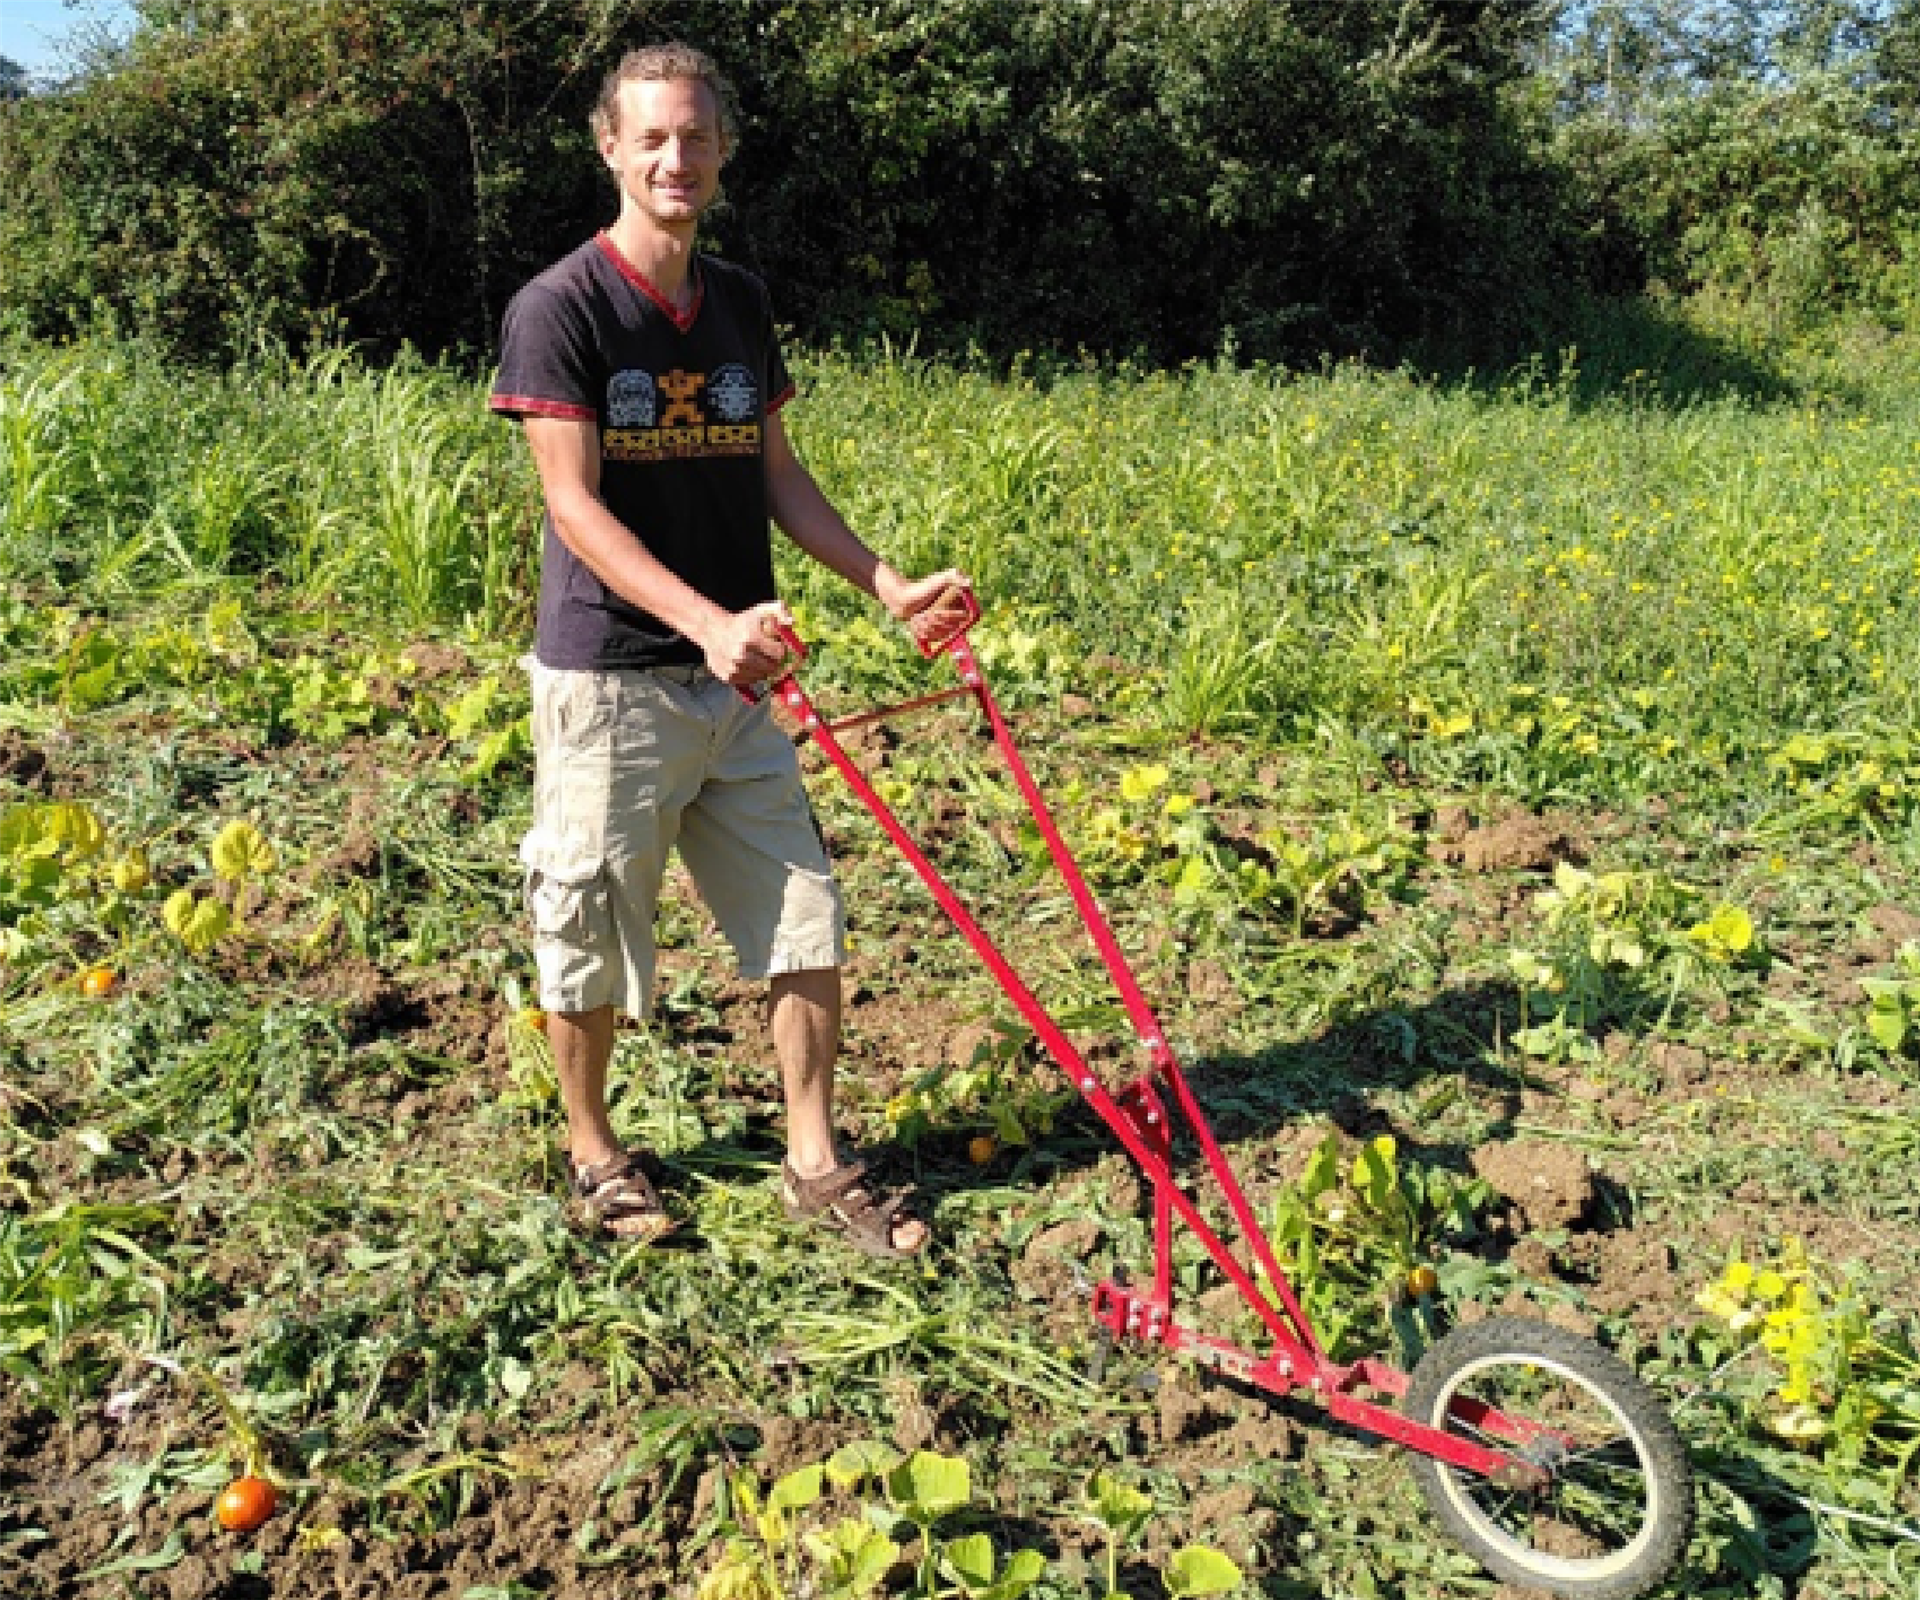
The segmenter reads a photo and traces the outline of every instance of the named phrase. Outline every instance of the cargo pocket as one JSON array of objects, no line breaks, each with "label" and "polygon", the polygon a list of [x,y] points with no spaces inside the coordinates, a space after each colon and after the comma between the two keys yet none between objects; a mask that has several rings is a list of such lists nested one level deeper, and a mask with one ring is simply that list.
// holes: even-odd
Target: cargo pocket
[{"label": "cargo pocket", "polygon": [[600,860],[559,848],[559,841],[535,829],[522,844],[521,857],[526,870],[523,891],[524,902],[536,937],[576,945],[589,943],[606,922],[608,893]]}]

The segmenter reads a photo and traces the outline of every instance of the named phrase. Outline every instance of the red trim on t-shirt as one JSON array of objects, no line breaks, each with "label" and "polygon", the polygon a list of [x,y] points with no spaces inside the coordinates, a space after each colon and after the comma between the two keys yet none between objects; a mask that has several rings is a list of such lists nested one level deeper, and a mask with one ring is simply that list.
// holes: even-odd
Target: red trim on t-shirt
[{"label": "red trim on t-shirt", "polygon": [[776,395],[769,402],[766,407],[767,414],[771,415],[776,413],[795,397],[797,390],[795,384],[789,383]]},{"label": "red trim on t-shirt", "polygon": [[623,277],[663,312],[681,333],[688,332],[697,318],[704,296],[704,281],[692,262],[688,270],[694,274],[694,292],[688,308],[684,314],[631,262],[623,255],[606,230],[596,235],[595,242]]},{"label": "red trim on t-shirt", "polygon": [[490,397],[489,406],[491,410],[514,416],[537,416],[569,420],[598,421],[598,415],[594,408],[571,403],[510,394],[498,394]]}]

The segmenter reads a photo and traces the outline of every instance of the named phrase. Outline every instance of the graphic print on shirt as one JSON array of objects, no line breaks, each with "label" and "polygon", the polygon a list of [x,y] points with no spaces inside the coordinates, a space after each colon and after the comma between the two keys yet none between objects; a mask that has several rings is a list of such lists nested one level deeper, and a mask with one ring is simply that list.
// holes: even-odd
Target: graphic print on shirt
[{"label": "graphic print on shirt", "polygon": [[625,429],[654,427],[657,419],[656,393],[653,379],[647,373],[636,370],[624,370],[615,373],[609,381],[607,391],[607,414],[610,427]]},{"label": "graphic print on shirt", "polygon": [[689,372],[678,368],[656,375],[630,369],[615,373],[608,381],[606,411],[608,425],[602,436],[603,456],[613,462],[640,463],[682,458],[753,455],[761,451],[760,393],[750,368],[731,362],[710,373]]}]

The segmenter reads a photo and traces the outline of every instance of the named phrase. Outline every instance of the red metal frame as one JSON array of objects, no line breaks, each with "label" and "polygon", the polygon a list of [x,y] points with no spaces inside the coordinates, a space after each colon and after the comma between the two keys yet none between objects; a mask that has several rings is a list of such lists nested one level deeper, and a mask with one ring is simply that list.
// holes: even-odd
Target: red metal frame
[{"label": "red metal frame", "polygon": [[[1544,1487],[1549,1474],[1533,1463],[1412,1420],[1366,1396],[1398,1397],[1408,1388],[1406,1374],[1374,1358],[1341,1365],[1329,1359],[1208,1125],[1161,1027],[1015,744],[966,636],[981,612],[971,590],[955,589],[915,624],[915,640],[925,656],[947,655],[959,675],[961,686],[832,722],[821,716],[790,667],[770,691],[821,749],[909,862],[1075,1087],[1131,1154],[1152,1186],[1156,1265],[1150,1290],[1105,1280],[1093,1291],[1093,1316],[1110,1334],[1158,1345],[1272,1393],[1309,1392],[1337,1418],[1513,1488]],[[1027,986],[841,745],[838,734],[891,716],[968,696],[975,700],[1123,1003],[1149,1064],[1144,1074],[1116,1093],[1107,1091],[1073,1043]],[[1264,1357],[1175,1321],[1171,1238],[1177,1215],[1263,1322],[1273,1345]],[[1171,1170],[1174,1117],[1193,1135],[1250,1257],[1243,1262],[1209,1225]],[[1462,1402],[1460,1419],[1519,1445],[1547,1430],[1474,1404],[1470,1414]],[[806,657],[804,642],[784,626],[780,632],[795,665]],[[1273,1297],[1261,1289],[1255,1275],[1264,1275]]]}]

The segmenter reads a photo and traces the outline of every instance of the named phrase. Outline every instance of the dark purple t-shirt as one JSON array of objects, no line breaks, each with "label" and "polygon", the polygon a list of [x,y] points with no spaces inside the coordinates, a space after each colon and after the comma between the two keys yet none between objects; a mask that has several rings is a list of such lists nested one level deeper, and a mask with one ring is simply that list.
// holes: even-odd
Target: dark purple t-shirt
[{"label": "dark purple t-shirt", "polygon": [[[680,316],[603,232],[524,286],[509,305],[490,407],[508,417],[549,416],[596,422],[601,446],[600,498],[611,511],[675,576],[733,612],[775,598],[763,447],[765,420],[793,395],[763,284],[747,271],[701,254],[694,263],[696,292],[690,311]],[[635,668],[702,661],[699,649],[663,622],[612,593],[558,538],[550,516],[546,519],[535,651],[540,662],[555,669]]]}]

